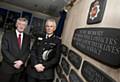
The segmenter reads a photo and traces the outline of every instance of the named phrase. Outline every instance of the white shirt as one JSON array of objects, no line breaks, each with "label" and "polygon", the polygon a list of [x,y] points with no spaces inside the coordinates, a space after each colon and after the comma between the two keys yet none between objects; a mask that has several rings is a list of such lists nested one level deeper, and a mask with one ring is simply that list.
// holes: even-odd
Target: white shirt
[{"label": "white shirt", "polygon": [[46,40],[49,36],[49,39],[53,34],[48,35],[47,33],[46,36]]},{"label": "white shirt", "polygon": [[17,30],[16,31],[17,37],[18,39],[20,33],[21,35],[21,45],[22,47],[23,37],[23,33],[21,33]]}]

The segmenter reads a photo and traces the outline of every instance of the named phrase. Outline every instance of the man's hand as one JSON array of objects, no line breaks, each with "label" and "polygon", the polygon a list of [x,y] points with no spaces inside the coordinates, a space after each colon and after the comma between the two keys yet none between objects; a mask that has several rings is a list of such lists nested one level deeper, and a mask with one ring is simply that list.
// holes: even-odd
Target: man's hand
[{"label": "man's hand", "polygon": [[16,69],[20,69],[22,64],[23,64],[23,61],[19,60],[17,60],[13,63],[15,63],[14,66]]},{"label": "man's hand", "polygon": [[45,67],[41,64],[38,64],[34,66],[37,72],[41,72],[44,71]]}]

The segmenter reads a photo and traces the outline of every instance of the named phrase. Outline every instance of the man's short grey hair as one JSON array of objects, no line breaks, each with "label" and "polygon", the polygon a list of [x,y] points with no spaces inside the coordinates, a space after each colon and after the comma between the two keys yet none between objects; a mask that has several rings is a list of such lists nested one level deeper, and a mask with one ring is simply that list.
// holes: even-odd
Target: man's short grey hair
[{"label": "man's short grey hair", "polygon": [[56,27],[56,20],[53,18],[48,18],[46,21],[46,23],[49,21],[54,23],[54,27]]},{"label": "man's short grey hair", "polygon": [[23,17],[21,17],[17,19],[17,23],[18,21],[22,21],[26,23],[26,26],[28,24],[28,20],[25,18]]}]

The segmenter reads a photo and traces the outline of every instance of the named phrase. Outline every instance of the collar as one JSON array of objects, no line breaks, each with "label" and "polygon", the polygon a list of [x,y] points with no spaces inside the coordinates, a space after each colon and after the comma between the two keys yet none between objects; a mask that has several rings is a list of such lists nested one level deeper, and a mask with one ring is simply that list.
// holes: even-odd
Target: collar
[{"label": "collar", "polygon": [[51,35],[46,34],[46,39],[49,38],[56,36],[53,34],[49,34]]},{"label": "collar", "polygon": [[17,37],[18,37],[20,33],[22,37],[23,35],[23,31],[21,34],[16,28],[16,31]]}]

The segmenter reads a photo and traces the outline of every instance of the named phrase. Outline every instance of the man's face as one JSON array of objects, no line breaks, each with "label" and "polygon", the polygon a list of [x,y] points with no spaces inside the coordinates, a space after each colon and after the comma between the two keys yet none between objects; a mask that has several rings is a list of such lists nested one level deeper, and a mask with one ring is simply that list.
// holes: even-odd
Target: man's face
[{"label": "man's face", "polygon": [[26,26],[26,22],[22,21],[17,21],[16,25],[17,29],[19,32],[23,32],[25,30]]},{"label": "man's face", "polygon": [[50,21],[47,21],[45,27],[46,33],[49,34],[53,34],[54,30],[55,32],[56,26],[55,28],[55,23]]}]

